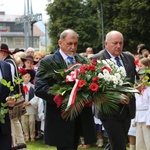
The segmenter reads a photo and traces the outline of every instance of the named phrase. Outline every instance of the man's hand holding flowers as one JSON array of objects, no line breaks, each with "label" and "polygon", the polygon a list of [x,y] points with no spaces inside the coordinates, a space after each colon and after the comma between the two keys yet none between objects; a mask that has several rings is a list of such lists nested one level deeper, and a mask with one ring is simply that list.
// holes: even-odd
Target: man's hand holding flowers
[{"label": "man's hand holding flowers", "polygon": [[54,99],[53,99],[57,106],[58,109],[61,105],[64,98],[64,97],[59,94],[58,94],[56,95],[55,95]]},{"label": "man's hand holding flowers", "polygon": [[120,94],[125,98],[123,99],[122,99],[119,101],[120,103],[125,105],[129,104],[130,100],[129,96],[128,96],[124,94]]}]

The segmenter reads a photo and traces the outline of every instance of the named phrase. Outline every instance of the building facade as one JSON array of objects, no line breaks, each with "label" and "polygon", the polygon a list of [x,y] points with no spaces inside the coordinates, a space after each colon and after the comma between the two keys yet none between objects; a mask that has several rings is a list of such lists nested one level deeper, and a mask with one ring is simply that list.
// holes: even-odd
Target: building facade
[{"label": "building facade", "polygon": [[[21,48],[25,50],[27,49],[26,43],[25,32],[24,28],[25,28],[23,23],[21,24],[17,24],[16,22],[16,18],[18,18],[21,16],[11,15],[5,15],[5,12],[0,12],[0,33],[1,43],[6,43],[9,47],[9,49],[13,51],[16,48]],[[31,31],[31,32],[28,37],[29,43],[28,47],[32,47],[36,50],[39,50],[40,48],[40,37],[45,35],[44,34],[42,30],[40,30],[40,29],[36,24],[32,24]]]}]

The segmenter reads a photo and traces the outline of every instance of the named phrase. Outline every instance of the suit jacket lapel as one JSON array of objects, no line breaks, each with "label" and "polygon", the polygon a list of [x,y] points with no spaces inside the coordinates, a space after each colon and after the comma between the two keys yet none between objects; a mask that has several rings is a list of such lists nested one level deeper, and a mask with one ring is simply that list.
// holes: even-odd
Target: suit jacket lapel
[{"label": "suit jacket lapel", "polygon": [[127,74],[129,70],[128,68],[130,68],[128,66],[130,65],[128,64],[126,59],[123,54],[123,52],[120,56],[122,60],[124,67],[126,71]]},{"label": "suit jacket lapel", "polygon": [[65,61],[59,52],[59,48],[54,54],[54,60],[57,64],[58,66],[59,64],[60,68],[65,69],[67,68],[67,65]]},{"label": "suit jacket lapel", "polygon": [[108,50],[104,50],[103,53],[104,60],[105,59],[110,59],[111,57],[107,51]]}]

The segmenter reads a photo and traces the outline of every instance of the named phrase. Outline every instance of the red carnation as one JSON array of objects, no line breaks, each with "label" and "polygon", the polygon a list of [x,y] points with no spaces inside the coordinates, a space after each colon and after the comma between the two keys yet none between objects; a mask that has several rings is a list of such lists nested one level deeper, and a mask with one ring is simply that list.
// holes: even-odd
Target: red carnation
[{"label": "red carnation", "polygon": [[91,80],[95,83],[97,83],[99,79],[98,77],[95,77]]},{"label": "red carnation", "polygon": [[95,71],[96,67],[94,65],[90,65],[88,69],[92,71]]},{"label": "red carnation", "polygon": [[98,89],[98,84],[94,83],[92,83],[89,87],[91,91],[96,92]]},{"label": "red carnation", "polygon": [[107,66],[102,67],[102,70],[106,70],[105,69],[109,71],[107,72],[111,72],[111,68]]},{"label": "red carnation", "polygon": [[89,67],[86,65],[84,65],[80,67],[80,72],[83,74],[85,74],[85,70]]},{"label": "red carnation", "polygon": [[92,65],[96,65],[97,61],[96,59],[93,59],[91,62]]},{"label": "red carnation", "polygon": [[86,83],[86,81],[84,80],[79,80],[78,87],[81,87],[79,88],[83,87]]}]

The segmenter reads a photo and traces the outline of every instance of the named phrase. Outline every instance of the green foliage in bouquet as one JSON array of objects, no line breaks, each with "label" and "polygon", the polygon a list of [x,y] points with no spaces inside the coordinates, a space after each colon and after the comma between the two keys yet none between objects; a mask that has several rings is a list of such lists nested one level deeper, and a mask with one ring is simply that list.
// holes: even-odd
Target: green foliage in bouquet
[{"label": "green foliage in bouquet", "polygon": [[[5,79],[1,79],[0,82],[2,85],[7,87],[8,89],[9,87],[10,94],[9,92],[9,96],[12,96],[12,92],[14,91],[14,87],[17,85],[21,85],[20,84],[22,81],[22,79],[18,78],[15,77],[14,81],[14,85],[11,84],[11,81],[8,81],[8,83]],[[8,113],[7,104],[5,103],[0,103],[0,123],[5,123],[4,119],[6,114]],[[18,98],[19,96],[18,92],[17,94],[13,94],[13,97]]]}]

